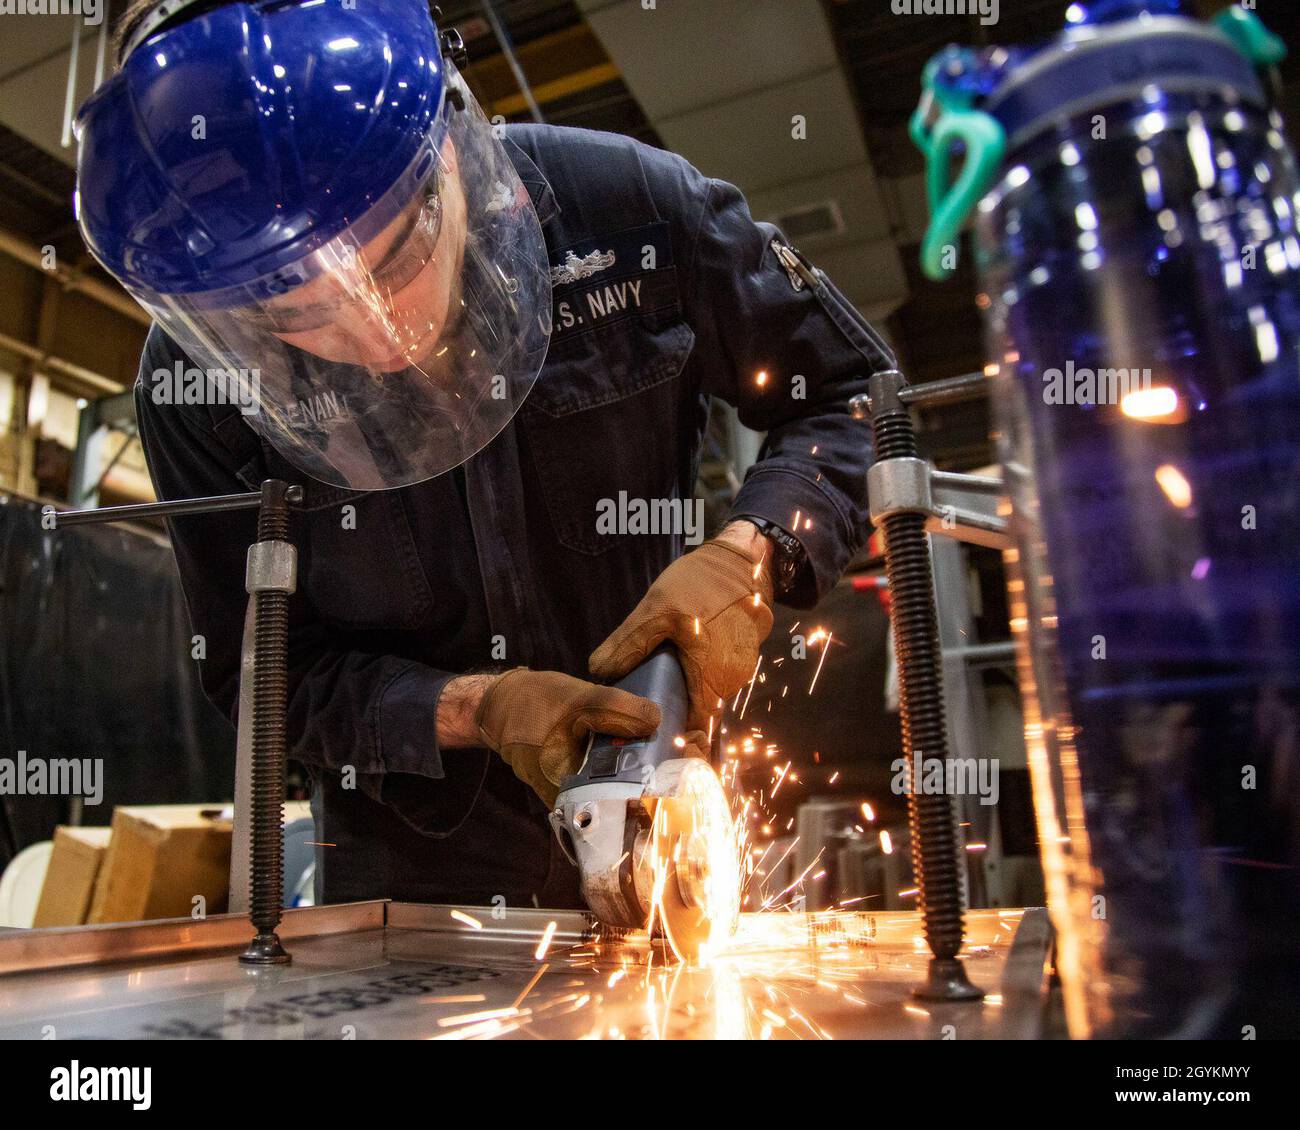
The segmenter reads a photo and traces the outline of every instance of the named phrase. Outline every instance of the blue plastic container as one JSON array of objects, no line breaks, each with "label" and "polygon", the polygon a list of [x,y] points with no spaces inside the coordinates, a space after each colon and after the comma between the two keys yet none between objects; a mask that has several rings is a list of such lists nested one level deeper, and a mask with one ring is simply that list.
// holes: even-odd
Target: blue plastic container
[{"label": "blue plastic container", "polygon": [[1300,235],[1300,183],[1292,154],[1255,68],[1277,47],[1256,26],[1215,28],[1177,16],[1177,0],[1112,0],[1071,8],[1075,24],[1054,42],[1033,52],[949,52],[939,62],[936,83],[954,97],[950,110],[994,119],[1004,145],[994,184],[978,205],[977,240],[1001,456],[1007,476],[1016,546],[1007,559],[1039,830],[1071,1031],[1079,1036],[1300,1036]]}]

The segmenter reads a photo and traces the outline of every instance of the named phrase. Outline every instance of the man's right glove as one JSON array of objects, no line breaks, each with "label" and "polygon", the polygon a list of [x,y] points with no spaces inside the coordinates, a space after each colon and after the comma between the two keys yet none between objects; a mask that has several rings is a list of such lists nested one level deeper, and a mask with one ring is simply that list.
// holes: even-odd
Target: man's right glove
[{"label": "man's right glove", "polygon": [[483,692],[475,719],[485,745],[498,753],[550,808],[554,806],[561,782],[581,767],[588,735],[594,732],[626,737],[645,737],[654,732],[661,720],[660,709],[653,702],[614,687],[597,685],[554,671],[534,671],[520,666],[497,677]]},{"label": "man's right glove", "polygon": [[590,656],[589,667],[594,677],[612,682],[622,678],[641,663],[665,639],[675,642],[687,681],[690,698],[689,726],[708,732],[710,716],[755,675],[762,643],[772,629],[772,583],[766,571],[736,546],[715,537],[671,563],[628,616]]}]

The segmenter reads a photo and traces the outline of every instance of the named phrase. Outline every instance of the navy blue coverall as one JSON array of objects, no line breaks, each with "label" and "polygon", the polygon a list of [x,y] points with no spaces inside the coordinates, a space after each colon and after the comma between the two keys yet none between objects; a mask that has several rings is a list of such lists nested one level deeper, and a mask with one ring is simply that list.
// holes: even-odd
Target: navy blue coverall
[{"label": "navy blue coverall", "polygon": [[[298,592],[291,599],[289,752],[311,772],[318,848],[318,893],[328,902],[369,898],[563,907],[581,905],[574,871],[552,843],[542,804],[493,753],[479,749],[439,750],[435,711],[443,684],[457,673],[520,665],[587,676],[587,658],[683,548],[682,536],[603,533],[596,527],[601,499],[690,499],[711,396],[735,405],[744,424],[767,434],[760,458],[747,474],[732,513],[763,517],[790,531],[797,512],[807,563],[786,603],[807,608],[829,589],[868,533],[864,479],[870,458],[868,429],[848,415],[847,401],[894,357],[824,278],[813,286],[777,259],[778,229],[753,221],[737,188],[705,177],[682,159],[618,135],[527,124],[505,127],[505,143],[539,214],[555,279],[552,342],[538,381],[511,425],[461,468],[415,486],[358,494],[309,480],[257,438],[235,406],[156,404],[150,392],[156,371],[191,362],[156,326],[147,340],[137,391],[140,429],[155,488],[163,500],[249,490],[269,476],[303,483],[307,497],[293,519],[300,568]],[[195,632],[206,641],[204,690],[229,715],[235,710],[244,606],[244,563],[256,518],[246,512],[175,519],[171,535]],[[593,274],[561,269],[594,253],[615,262]]]}]

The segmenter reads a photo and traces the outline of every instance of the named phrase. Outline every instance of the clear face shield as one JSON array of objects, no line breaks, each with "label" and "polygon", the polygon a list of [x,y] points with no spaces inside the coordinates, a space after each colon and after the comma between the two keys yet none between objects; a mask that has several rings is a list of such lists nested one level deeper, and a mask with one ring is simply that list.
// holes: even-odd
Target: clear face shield
[{"label": "clear face shield", "polygon": [[448,97],[428,144],[394,186],[340,234],[271,276],[218,292],[178,295],[134,293],[159,324],[207,374],[208,385],[238,399],[250,425],[292,464],[319,481],[356,490],[387,489],[426,480],[466,461],[501,431],[526,397],[545,358],[550,333],[551,301],[547,256],[538,216],[506,152],[459,75],[448,69],[448,86],[459,89],[465,108],[453,108]]}]

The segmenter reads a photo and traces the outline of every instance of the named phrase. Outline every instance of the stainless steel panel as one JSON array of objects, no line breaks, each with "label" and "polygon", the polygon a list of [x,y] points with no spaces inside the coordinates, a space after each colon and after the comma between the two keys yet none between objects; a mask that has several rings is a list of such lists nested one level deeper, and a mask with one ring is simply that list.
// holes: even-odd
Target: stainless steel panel
[{"label": "stainless steel panel", "polygon": [[[217,948],[243,944],[246,927],[232,933],[230,920],[195,923],[171,951],[160,943],[176,925],[121,927],[113,964],[51,969],[42,946],[88,930],[30,932],[26,937],[38,970],[0,978],[0,1036],[8,1038],[539,1038],[982,1038],[1037,1034],[1048,936],[1040,911],[971,912],[968,968],[973,979],[991,995],[982,1005],[918,1005],[909,997],[927,962],[916,913],[743,915],[735,945],[704,971],[666,965],[662,950],[641,937],[601,939],[587,914],[510,909],[494,919],[491,909],[388,904],[385,927],[381,903],[306,909],[285,919],[294,926],[292,966],[248,969]],[[122,961],[131,943],[145,947],[148,955]],[[327,933],[350,916],[357,928]]]},{"label": "stainless steel panel", "polygon": [[[171,957],[201,950],[243,949],[254,934],[248,919],[241,914],[222,914],[199,920],[185,918],[132,923],[0,932],[0,974],[38,971],[43,969]],[[385,925],[385,902],[379,901],[287,910],[279,931],[282,940],[325,934],[381,928]]]}]

